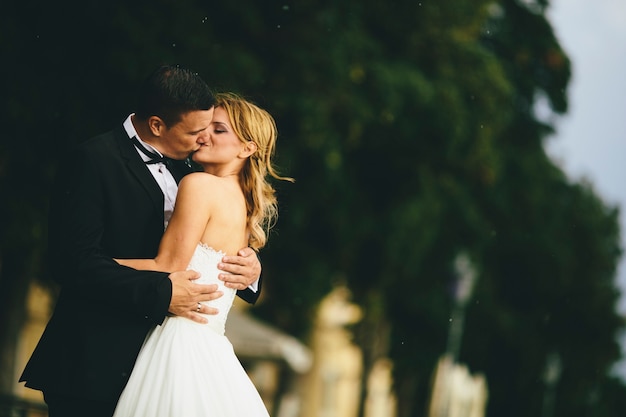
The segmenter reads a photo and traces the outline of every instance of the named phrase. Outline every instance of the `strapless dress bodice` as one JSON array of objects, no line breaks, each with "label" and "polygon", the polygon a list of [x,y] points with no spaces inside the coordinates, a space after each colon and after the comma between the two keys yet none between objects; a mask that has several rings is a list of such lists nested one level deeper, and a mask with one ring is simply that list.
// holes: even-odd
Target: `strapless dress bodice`
[{"label": "strapless dress bodice", "polygon": [[225,286],[223,281],[219,280],[218,276],[221,271],[216,267],[225,254],[210,247],[204,244],[199,243],[196,248],[187,269],[199,272],[202,276],[196,282],[199,284],[218,284],[218,290],[223,292],[223,296],[217,299],[203,303],[219,310],[218,315],[204,315],[208,321],[207,325],[220,334],[224,334],[225,325],[228,313],[234,301],[236,294],[236,290]]}]

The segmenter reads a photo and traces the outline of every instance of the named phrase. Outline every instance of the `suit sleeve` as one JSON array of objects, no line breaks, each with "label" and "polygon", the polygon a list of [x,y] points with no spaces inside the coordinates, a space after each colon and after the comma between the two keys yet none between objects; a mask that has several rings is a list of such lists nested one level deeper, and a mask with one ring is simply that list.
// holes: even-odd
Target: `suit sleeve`
[{"label": "suit sleeve", "polygon": [[237,295],[245,301],[251,304],[255,304],[260,295],[261,289],[261,283],[262,281],[260,277],[258,283],[258,284],[256,292],[249,288],[247,288],[244,290],[239,290],[237,291]]},{"label": "suit sleeve", "polygon": [[102,161],[85,151],[77,150],[70,157],[68,162],[61,164],[50,201],[49,224],[49,252],[52,277],[62,285],[62,291],[77,301],[84,300],[98,304],[97,308],[107,308],[125,311],[160,324],[168,312],[172,289],[167,273],[151,271],[139,271],[119,265],[104,251],[102,241],[106,222],[108,198],[111,190],[103,186],[102,175],[106,167]]}]

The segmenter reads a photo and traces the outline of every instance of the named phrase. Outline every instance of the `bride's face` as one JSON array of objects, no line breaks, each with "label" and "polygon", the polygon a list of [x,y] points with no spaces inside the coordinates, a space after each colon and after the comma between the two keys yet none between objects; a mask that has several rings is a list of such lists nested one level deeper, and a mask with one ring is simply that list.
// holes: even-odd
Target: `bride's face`
[{"label": "bride's face", "polygon": [[202,164],[226,164],[237,159],[241,159],[241,155],[245,148],[245,144],[239,138],[235,133],[233,129],[227,113],[223,108],[219,107],[214,109],[212,120],[208,129],[208,134],[199,141],[200,147],[193,155],[193,160]]}]

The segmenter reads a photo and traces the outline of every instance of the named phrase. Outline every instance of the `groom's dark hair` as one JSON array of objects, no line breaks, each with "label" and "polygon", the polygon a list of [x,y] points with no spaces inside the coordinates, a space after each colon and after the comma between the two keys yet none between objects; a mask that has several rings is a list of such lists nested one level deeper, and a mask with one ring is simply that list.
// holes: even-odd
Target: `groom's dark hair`
[{"label": "groom's dark hair", "polygon": [[135,112],[136,116],[140,119],[145,120],[152,116],[157,116],[163,120],[167,126],[172,126],[180,121],[184,113],[200,110],[207,110],[214,106],[215,98],[205,81],[198,74],[177,65],[163,65],[156,69],[144,82],[140,88],[137,106]]}]

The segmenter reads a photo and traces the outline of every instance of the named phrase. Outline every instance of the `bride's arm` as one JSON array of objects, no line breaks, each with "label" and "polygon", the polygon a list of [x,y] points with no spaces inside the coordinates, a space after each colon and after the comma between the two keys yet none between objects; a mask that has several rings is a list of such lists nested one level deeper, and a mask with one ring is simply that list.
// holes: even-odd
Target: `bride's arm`
[{"label": "bride's arm", "polygon": [[174,211],[160,244],[157,256],[153,259],[115,259],[119,264],[141,270],[150,270],[167,272],[185,270],[189,263],[197,245],[200,241],[210,217],[210,199],[206,197],[206,183],[201,175],[188,174],[180,183]]},{"label": "bride's arm", "polygon": [[125,259],[113,258],[118,264],[129,267],[139,270],[160,271],[165,272],[171,272],[171,269],[159,269],[157,264],[156,259]]}]

